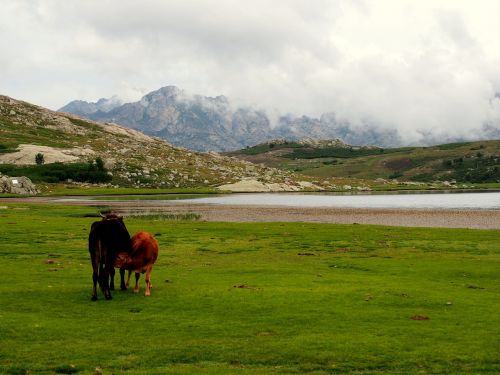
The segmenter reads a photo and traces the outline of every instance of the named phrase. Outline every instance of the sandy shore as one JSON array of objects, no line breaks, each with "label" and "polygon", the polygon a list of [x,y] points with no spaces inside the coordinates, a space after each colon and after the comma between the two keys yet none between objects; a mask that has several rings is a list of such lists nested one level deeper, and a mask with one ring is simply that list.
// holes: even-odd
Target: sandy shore
[{"label": "sandy shore", "polygon": [[[473,228],[482,229],[500,229],[500,210],[457,210],[409,209],[369,209],[347,208],[308,208],[273,206],[258,206],[199,204],[188,204],[181,201],[119,201],[109,201],[104,204],[126,215],[150,213],[169,213],[173,214],[194,213],[199,214],[202,220],[211,221],[244,222],[304,222],[354,224],[371,224],[397,226],[424,227]],[[61,201],[61,198],[45,197],[35,197],[33,198],[1,198],[0,203],[53,203],[69,205],[103,206],[103,202],[89,201]]]}]

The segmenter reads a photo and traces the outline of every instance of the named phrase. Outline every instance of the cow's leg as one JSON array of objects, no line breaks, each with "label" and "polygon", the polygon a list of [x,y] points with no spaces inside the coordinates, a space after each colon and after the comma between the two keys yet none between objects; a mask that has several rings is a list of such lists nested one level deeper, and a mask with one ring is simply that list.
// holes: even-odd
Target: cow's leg
[{"label": "cow's leg", "polygon": [[97,298],[97,292],[98,272],[98,266],[95,254],[93,251],[91,254],[91,259],[93,271],[93,276],[92,274],[93,282],[93,286],[91,300],[96,302]]},{"label": "cow's leg", "polygon": [[125,282],[125,270],[124,268],[120,268],[120,289],[123,291],[127,290],[128,285],[128,281],[126,286]]},{"label": "cow's leg", "polygon": [[109,271],[110,279],[110,290],[113,291],[114,291],[115,287],[114,289],[114,282],[115,270],[113,266]]},{"label": "cow's leg", "polygon": [[140,274],[141,273],[137,272],[135,274],[135,279],[136,281],[135,286],[133,291],[135,292],[133,293],[138,293],[139,291],[139,282]]},{"label": "cow's leg", "polygon": [[109,272],[107,268],[103,265],[101,263],[100,271],[100,275],[99,275],[101,283],[101,288],[104,294],[106,299],[108,300],[112,299],[111,293],[109,289]]},{"label": "cow's leg", "polygon": [[152,287],[151,281],[152,265],[151,265],[147,268],[145,278],[146,283],[146,287],[145,296],[150,296],[150,290]]},{"label": "cow's leg", "polygon": [[92,301],[96,301],[97,299],[97,286],[98,276],[97,272],[93,272],[93,286],[91,299]]}]

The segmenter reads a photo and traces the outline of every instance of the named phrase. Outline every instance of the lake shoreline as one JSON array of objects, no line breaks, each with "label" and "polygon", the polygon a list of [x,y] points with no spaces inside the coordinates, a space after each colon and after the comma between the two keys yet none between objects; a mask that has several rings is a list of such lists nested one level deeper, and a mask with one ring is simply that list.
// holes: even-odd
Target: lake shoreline
[{"label": "lake shoreline", "polygon": [[199,215],[201,220],[208,221],[231,222],[304,222],[346,224],[365,224],[412,227],[434,227],[484,229],[500,229],[500,210],[480,209],[403,209],[381,208],[342,208],[320,207],[296,207],[274,206],[200,204],[185,203],[181,200],[177,201],[165,201],[160,204],[156,201],[95,201],[87,200],[63,201],[59,198],[51,197],[28,197],[24,198],[0,198],[0,204],[57,204],[97,207],[106,206],[127,216],[133,215],[156,214],[166,213],[171,214],[180,214],[193,213]]}]

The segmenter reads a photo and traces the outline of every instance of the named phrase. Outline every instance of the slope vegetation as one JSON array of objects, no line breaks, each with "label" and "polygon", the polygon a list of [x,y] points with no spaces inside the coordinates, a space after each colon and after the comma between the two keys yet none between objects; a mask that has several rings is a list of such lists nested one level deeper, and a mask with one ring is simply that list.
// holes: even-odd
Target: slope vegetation
[{"label": "slope vegetation", "polygon": [[322,142],[307,141],[297,142],[291,142],[282,140],[270,142],[228,154],[241,159],[274,167],[297,172],[311,176],[325,178],[338,177],[368,179],[397,179],[403,181],[453,181],[467,183],[493,183],[500,182],[500,141],[496,140],[446,144],[429,147],[413,147],[386,149],[375,147],[353,147],[338,141]]}]

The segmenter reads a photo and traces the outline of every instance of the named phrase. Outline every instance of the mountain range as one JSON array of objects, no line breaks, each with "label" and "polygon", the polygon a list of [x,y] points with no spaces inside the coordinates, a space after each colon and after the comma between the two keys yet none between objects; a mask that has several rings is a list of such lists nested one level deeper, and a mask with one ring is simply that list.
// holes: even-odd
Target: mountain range
[{"label": "mountain range", "polygon": [[344,142],[354,145],[363,145],[372,144],[386,147],[399,145],[401,141],[396,130],[385,130],[369,125],[362,129],[354,128],[347,122],[338,121],[334,113],[327,113],[317,118],[305,116],[297,117],[290,115],[280,116],[274,125],[266,112],[250,107],[235,107],[226,96],[208,97],[197,95],[190,96],[176,86],[166,86],[143,96],[139,102],[123,103],[115,97],[110,99],[101,99],[94,104],[76,99],[58,110],[78,115],[95,121],[117,123],[140,131],[146,134],[162,138],[175,145],[198,151],[229,151],[249,147],[272,139],[281,138],[296,140],[307,138],[328,139],[341,138]]}]

